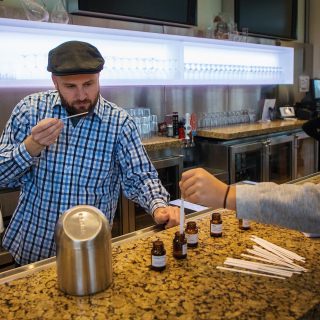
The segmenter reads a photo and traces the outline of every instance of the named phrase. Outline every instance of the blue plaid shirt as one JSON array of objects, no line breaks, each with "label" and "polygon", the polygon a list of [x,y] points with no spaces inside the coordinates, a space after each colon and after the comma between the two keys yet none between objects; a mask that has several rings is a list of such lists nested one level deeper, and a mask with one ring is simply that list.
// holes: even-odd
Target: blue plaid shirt
[{"label": "blue plaid shirt", "polygon": [[49,91],[26,96],[15,108],[0,139],[0,187],[22,187],[18,205],[4,236],[3,245],[14,257],[19,264],[26,264],[55,255],[54,229],[60,215],[73,206],[83,204],[95,206],[101,210],[112,224],[117,205],[121,185],[126,197],[138,203],[150,213],[159,207],[166,206],[169,196],[158,178],[157,173],[150,161],[142,144],[136,127],[132,119],[124,110],[109,102],[100,96],[93,113],[83,117],[74,128],[70,119],[64,120],[65,125],[56,143],[44,149],[38,157],[30,157],[23,142],[37,123],[44,118],[61,118],[68,115],[65,108],[61,106],[61,101],[57,91]]}]

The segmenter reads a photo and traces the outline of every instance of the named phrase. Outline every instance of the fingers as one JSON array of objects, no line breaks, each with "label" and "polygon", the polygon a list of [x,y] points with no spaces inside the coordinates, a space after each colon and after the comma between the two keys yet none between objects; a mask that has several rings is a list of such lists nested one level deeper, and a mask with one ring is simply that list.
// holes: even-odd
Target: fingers
[{"label": "fingers", "polygon": [[157,224],[166,224],[165,228],[169,228],[175,226],[179,224],[180,218],[179,208],[177,207],[167,206],[169,207],[162,208],[158,208],[154,213],[154,218]]},{"label": "fingers", "polygon": [[199,190],[203,190],[204,177],[206,176],[207,172],[200,168],[196,168],[198,169],[193,169],[185,172],[182,174],[182,178],[179,184],[181,190],[182,196],[182,197],[186,199]]},{"label": "fingers", "polygon": [[58,119],[52,118],[48,118],[41,120],[36,126],[32,128],[31,133],[32,139],[36,142],[42,145],[47,146],[48,146],[54,143],[58,137],[63,127],[63,122]]}]

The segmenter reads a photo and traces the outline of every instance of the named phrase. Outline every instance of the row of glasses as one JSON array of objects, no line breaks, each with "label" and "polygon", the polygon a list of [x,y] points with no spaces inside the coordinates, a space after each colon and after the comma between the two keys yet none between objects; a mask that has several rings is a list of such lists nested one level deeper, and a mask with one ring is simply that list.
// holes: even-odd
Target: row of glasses
[{"label": "row of glasses", "polygon": [[133,76],[137,78],[146,76],[150,76],[158,78],[165,78],[172,75],[176,73],[178,69],[178,59],[163,59],[144,57],[132,57],[104,56],[106,63],[105,68],[109,75],[115,77],[126,77]]},{"label": "row of glasses", "polygon": [[228,111],[208,113],[206,112],[201,113],[199,117],[198,118],[198,126],[201,128],[210,128],[235,124],[245,123],[249,123],[251,118],[248,110],[242,109],[244,110],[232,111]]},{"label": "row of glasses", "polygon": [[249,65],[227,64],[200,63],[192,62],[186,62],[184,65],[184,71],[188,73],[188,72],[193,73],[201,72],[208,73],[229,73],[252,74],[261,73],[259,74],[274,75],[281,74],[283,70],[281,67],[275,66],[265,66]]},{"label": "row of glasses", "polygon": [[132,117],[136,125],[141,138],[143,140],[150,138],[152,135],[156,135],[158,131],[158,124],[157,115],[151,115],[151,111],[150,108],[131,108],[127,109],[128,112]]}]

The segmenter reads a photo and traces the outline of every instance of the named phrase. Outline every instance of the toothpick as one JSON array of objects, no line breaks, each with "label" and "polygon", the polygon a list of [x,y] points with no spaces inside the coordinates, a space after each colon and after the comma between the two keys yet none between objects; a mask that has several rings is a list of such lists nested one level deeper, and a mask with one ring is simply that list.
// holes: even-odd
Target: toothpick
[{"label": "toothpick", "polygon": [[86,114],[90,113],[88,112],[89,111],[78,114],[73,115],[62,118],[59,120],[63,120],[71,118],[80,116]]}]

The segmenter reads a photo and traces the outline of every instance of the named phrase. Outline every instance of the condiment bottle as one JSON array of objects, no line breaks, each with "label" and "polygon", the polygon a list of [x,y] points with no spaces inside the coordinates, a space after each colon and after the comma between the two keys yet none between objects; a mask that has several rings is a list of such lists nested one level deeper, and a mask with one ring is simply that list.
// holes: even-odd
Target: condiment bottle
[{"label": "condiment bottle", "polygon": [[197,247],[198,245],[198,228],[195,221],[188,221],[187,224],[185,231],[186,236],[187,240],[187,246],[190,247]]},{"label": "condiment bottle", "polygon": [[187,256],[187,241],[185,235],[185,233],[180,234],[180,233],[181,232],[177,231],[173,240],[173,254],[174,258],[179,259],[185,259]]},{"label": "condiment bottle", "polygon": [[174,133],[173,135],[173,125],[171,124],[167,124],[167,136],[169,137],[173,137]]},{"label": "condiment bottle", "polygon": [[243,230],[249,230],[250,228],[250,220],[244,219],[239,219],[239,228]]},{"label": "condiment bottle", "polygon": [[151,269],[155,270],[156,271],[163,271],[166,267],[166,251],[164,247],[163,241],[159,240],[157,240],[153,242],[153,247],[151,251]]},{"label": "condiment bottle", "polygon": [[177,138],[178,138],[178,133],[179,135],[178,130],[179,126],[178,121],[178,112],[173,112],[172,117],[173,132],[173,136]]},{"label": "condiment bottle", "polygon": [[221,237],[222,235],[222,223],[221,214],[218,212],[213,212],[212,214],[212,218],[210,222],[210,233],[211,237]]}]

